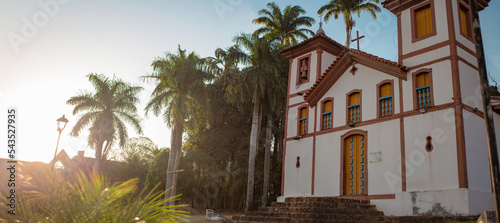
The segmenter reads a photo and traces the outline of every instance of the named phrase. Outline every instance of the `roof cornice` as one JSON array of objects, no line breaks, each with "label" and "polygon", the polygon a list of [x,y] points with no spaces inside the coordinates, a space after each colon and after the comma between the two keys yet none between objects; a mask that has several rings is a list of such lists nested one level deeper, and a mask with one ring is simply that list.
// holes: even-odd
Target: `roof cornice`
[{"label": "roof cornice", "polygon": [[320,33],[302,42],[292,46],[282,49],[279,53],[288,59],[292,59],[299,56],[315,50],[319,50],[320,49],[329,53],[336,56],[340,54],[345,48],[343,45],[330,38],[322,33]]}]

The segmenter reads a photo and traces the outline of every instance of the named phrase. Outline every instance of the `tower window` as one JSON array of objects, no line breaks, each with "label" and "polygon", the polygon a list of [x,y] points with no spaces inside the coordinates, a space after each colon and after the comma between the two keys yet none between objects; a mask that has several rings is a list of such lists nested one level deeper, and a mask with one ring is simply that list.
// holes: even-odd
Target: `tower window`
[{"label": "tower window", "polygon": [[411,13],[412,18],[412,22],[413,42],[432,36],[436,34],[434,10],[433,7],[433,1],[426,4],[418,6],[412,9]]},{"label": "tower window", "polygon": [[416,109],[420,109],[427,108],[433,106],[432,80],[431,71],[430,69],[422,69],[421,71],[417,71],[417,72],[413,74],[414,98],[414,108]]},{"label": "tower window", "polygon": [[416,37],[418,38],[428,34],[432,33],[432,24],[431,9],[430,5],[415,11],[416,31]]},{"label": "tower window", "polygon": [[471,19],[470,10],[464,5],[460,3],[459,12],[459,18],[460,30],[461,34],[467,37],[472,38],[472,34]]}]

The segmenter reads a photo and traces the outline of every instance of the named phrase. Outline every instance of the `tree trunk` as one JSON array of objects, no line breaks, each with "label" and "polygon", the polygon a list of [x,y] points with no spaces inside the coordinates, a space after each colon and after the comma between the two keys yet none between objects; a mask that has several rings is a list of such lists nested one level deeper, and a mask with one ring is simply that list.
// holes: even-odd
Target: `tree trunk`
[{"label": "tree trunk", "polygon": [[[181,146],[180,144],[179,149],[176,154],[176,158],[174,166],[173,183],[172,193],[171,196],[175,196],[176,195],[177,183],[177,179],[178,173],[176,172],[178,169],[179,164],[182,153],[181,151],[182,145],[182,141],[181,142]],[[180,139],[182,140],[182,138]],[[181,134],[182,136],[182,133]]]},{"label": "tree trunk", "polygon": [[348,25],[346,27],[346,47],[349,48],[350,48],[351,39],[351,35],[352,27]]},{"label": "tree trunk", "polygon": [[254,103],[251,132],[250,139],[249,155],[248,170],[247,192],[246,199],[245,210],[249,211],[252,210],[253,199],[254,187],[254,183],[255,161],[256,152],[257,148],[258,132],[259,106],[260,107],[259,99],[257,96],[257,91],[255,91],[254,96]]},{"label": "tree trunk", "polygon": [[262,207],[266,207],[267,206],[268,196],[269,185],[270,171],[270,151],[272,135],[273,117],[272,113],[269,113],[267,119],[266,133],[265,150],[264,172],[263,194],[262,197]]},{"label": "tree trunk", "polygon": [[286,129],[285,122],[286,121],[285,119],[286,115],[282,114],[280,120],[280,131],[278,139],[277,138],[279,146],[277,147],[279,148],[278,151],[279,151],[277,155],[278,155],[277,158],[278,162],[283,162],[284,143],[285,133],[285,127]]},{"label": "tree trunk", "polygon": [[101,160],[102,160],[107,157],[108,154],[111,146],[110,142],[107,139],[106,143],[105,147],[104,145],[102,152],[103,151],[101,155]]},{"label": "tree trunk", "polygon": [[170,203],[166,203],[170,198],[176,195],[174,184],[174,176],[176,172],[176,165],[175,165],[178,152],[180,152],[180,148],[182,143],[182,137],[183,127],[182,120],[178,120],[174,118],[174,129],[171,136],[171,146],[169,154],[169,160],[167,170],[166,188],[165,199],[164,205],[166,206],[175,204],[175,201],[171,200]]},{"label": "tree trunk", "polygon": [[94,166],[94,171],[98,173],[99,172],[101,171],[102,157],[102,153],[104,141],[99,139],[99,141],[96,145],[95,157]]}]

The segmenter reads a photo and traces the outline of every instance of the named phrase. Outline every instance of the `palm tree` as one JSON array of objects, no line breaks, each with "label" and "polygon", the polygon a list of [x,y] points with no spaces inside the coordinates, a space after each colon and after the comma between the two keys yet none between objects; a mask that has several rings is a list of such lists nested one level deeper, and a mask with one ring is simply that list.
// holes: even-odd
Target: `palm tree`
[{"label": "palm tree", "polygon": [[359,19],[361,11],[365,11],[370,13],[375,20],[377,18],[375,13],[381,11],[380,7],[377,5],[381,0],[331,0],[330,2],[324,5],[317,12],[320,16],[326,12],[324,19],[327,23],[331,16],[334,16],[334,19],[338,19],[341,14],[343,16],[346,27],[346,47],[349,48],[351,40],[351,33],[352,29],[355,25],[355,21],[353,19],[353,14],[356,13]]},{"label": "palm tree", "polygon": [[85,127],[90,125],[88,140],[88,144],[95,150],[95,160],[94,167],[95,171],[100,171],[102,159],[106,157],[113,144],[118,140],[120,146],[124,145],[128,136],[128,132],[125,123],[129,124],[136,130],[137,134],[142,134],[142,129],[140,123],[141,119],[137,114],[136,104],[140,102],[137,94],[144,88],[126,83],[117,78],[110,79],[101,74],[89,74],[87,76],[94,88],[95,92],[82,91],[76,96],[70,98],[66,104],[75,106],[73,111],[73,115],[81,114],[77,122],[70,133],[71,136],[78,137],[81,132]]},{"label": "palm tree", "polygon": [[[310,17],[299,15],[305,14],[305,10],[298,6],[287,5],[282,12],[275,2],[267,4],[268,9],[263,9],[259,11],[260,17],[252,21],[255,23],[265,25],[253,33],[256,35],[264,33],[267,38],[277,38],[281,43],[281,47],[286,47],[297,42],[297,38],[306,39],[308,34],[315,35],[310,29],[299,28],[302,26],[310,27],[315,21]],[[266,88],[266,95],[264,103],[264,108],[267,118],[266,130],[265,149],[264,174],[262,206],[266,206],[269,185],[270,171],[270,147],[271,147],[273,120],[274,116],[279,116],[279,111],[283,110],[286,104],[287,78],[288,62],[283,58],[282,62],[275,64],[276,68],[281,69],[282,75],[267,80],[275,83],[269,85],[270,87]],[[282,129],[277,131],[284,131]]]},{"label": "palm tree", "polygon": [[283,59],[277,52],[280,48],[280,43],[275,39],[271,39],[243,33],[237,36],[232,39],[239,45],[245,48],[249,53],[242,52],[240,61],[250,66],[242,70],[237,77],[232,79],[239,82],[233,82],[227,89],[231,94],[229,99],[234,101],[241,100],[247,100],[251,99],[254,105],[253,107],[252,124],[250,136],[248,178],[247,185],[246,210],[251,210],[253,202],[254,177],[255,169],[255,158],[257,149],[259,118],[259,113],[262,99],[267,95],[265,90],[274,88],[273,84],[275,84],[274,80],[282,75],[282,68],[278,66]]},{"label": "palm tree", "polygon": [[[182,136],[185,127],[186,121],[192,120],[192,114],[203,115],[203,108],[206,104],[205,83],[213,77],[204,67],[205,61],[193,52],[188,54],[179,46],[176,54],[170,53],[166,53],[165,57],[156,58],[152,63],[154,71],[151,75],[143,77],[143,80],[154,80],[157,84],[151,95],[151,99],[146,106],[146,116],[150,110],[157,116],[161,115],[168,127],[173,127],[171,138],[171,147],[167,169],[166,190],[171,190],[165,196],[165,201],[176,195],[176,169],[182,145]],[[197,118],[196,121],[202,121],[207,120],[204,118]]]},{"label": "palm tree", "polygon": [[278,58],[279,59],[274,66],[278,69],[276,75],[271,77],[267,79],[267,86],[265,90],[265,94],[263,102],[263,112],[265,112],[267,119],[266,128],[265,149],[264,172],[263,188],[262,201],[261,206],[264,207],[267,205],[268,193],[270,178],[270,170],[271,166],[270,162],[271,152],[270,154],[272,137],[274,116],[279,118],[280,112],[284,110],[286,105],[286,101],[288,74],[288,61],[284,57]]},{"label": "palm tree", "polygon": [[304,9],[296,4],[296,6],[288,5],[281,11],[280,7],[276,3],[272,2],[267,4],[267,9],[261,9],[258,14],[262,16],[253,20],[254,25],[255,24],[265,25],[254,32],[254,35],[258,36],[262,34],[269,38],[277,38],[280,40],[283,47],[289,46],[297,43],[297,38],[307,39],[307,34],[314,35],[314,32],[305,28],[299,28],[302,26],[311,27],[315,20],[309,16],[300,16],[306,13]]}]

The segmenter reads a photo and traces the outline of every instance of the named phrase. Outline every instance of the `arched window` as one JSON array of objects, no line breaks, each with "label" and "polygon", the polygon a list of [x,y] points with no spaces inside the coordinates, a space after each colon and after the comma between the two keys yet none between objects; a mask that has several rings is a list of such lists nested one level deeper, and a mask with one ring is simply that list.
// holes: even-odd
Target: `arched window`
[{"label": "arched window", "polygon": [[299,135],[305,135],[307,132],[307,120],[308,112],[307,107],[303,107],[299,109]]},{"label": "arched window", "polygon": [[431,99],[430,73],[428,72],[421,72],[415,76],[416,87],[415,91],[416,89],[415,95],[416,93],[417,107],[418,109],[430,107],[432,102]]},{"label": "arched window", "polygon": [[391,82],[387,83],[381,83],[378,88],[379,106],[378,105],[379,111],[379,117],[384,117],[389,116],[393,114],[393,89],[392,84]]},{"label": "arched window", "polygon": [[326,99],[322,104],[322,130],[324,130],[332,128],[333,116],[333,103],[332,99]]},{"label": "arched window", "polygon": [[348,121],[351,121],[352,123],[356,123],[361,121],[361,93],[359,92],[353,92],[355,93],[351,93],[348,97]]}]

